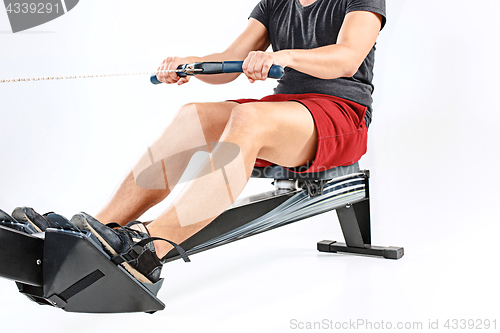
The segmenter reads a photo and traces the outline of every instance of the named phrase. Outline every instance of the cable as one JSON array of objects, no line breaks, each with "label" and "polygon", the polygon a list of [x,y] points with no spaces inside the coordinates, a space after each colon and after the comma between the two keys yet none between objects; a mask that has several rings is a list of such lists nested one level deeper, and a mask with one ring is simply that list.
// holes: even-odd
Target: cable
[{"label": "cable", "polygon": [[154,73],[166,73],[171,71],[164,70],[162,71],[135,72],[123,73],[116,73],[102,74],[80,75],[61,76],[43,77],[26,78],[6,79],[0,79],[0,83],[23,82],[36,81],[51,80],[74,79],[92,78],[103,77],[127,76],[138,75],[146,75],[146,74],[150,75]]}]

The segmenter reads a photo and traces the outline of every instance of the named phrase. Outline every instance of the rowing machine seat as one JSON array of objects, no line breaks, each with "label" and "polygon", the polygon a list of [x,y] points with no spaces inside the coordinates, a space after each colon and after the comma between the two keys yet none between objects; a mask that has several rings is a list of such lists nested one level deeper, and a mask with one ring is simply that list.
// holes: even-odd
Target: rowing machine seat
[{"label": "rowing machine seat", "polygon": [[355,173],[360,170],[358,161],[354,164],[346,166],[340,166],[325,170],[314,172],[303,172],[302,169],[305,171],[309,166],[304,166],[296,168],[292,172],[291,168],[285,168],[281,166],[273,164],[266,166],[261,166],[257,163],[251,175],[252,178],[263,178],[309,180],[326,180],[333,179]]}]

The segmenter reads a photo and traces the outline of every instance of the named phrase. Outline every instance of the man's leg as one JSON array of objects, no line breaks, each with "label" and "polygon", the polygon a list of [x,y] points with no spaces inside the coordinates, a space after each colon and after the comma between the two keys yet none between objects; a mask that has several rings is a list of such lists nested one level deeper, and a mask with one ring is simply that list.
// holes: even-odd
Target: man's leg
[{"label": "man's leg", "polygon": [[[234,155],[232,150],[235,144],[239,147],[238,156],[222,168],[213,168],[211,173],[205,171],[210,168],[209,161],[203,167],[199,177],[190,181],[169,208],[147,227],[152,236],[161,237],[180,243],[207,225],[227,208],[242,191],[249,178],[257,158],[261,158],[283,166],[292,167],[299,166],[313,160],[317,145],[317,135],[313,119],[309,112],[302,104],[295,102],[262,102],[238,105],[233,108],[228,122],[217,146],[212,153],[213,164],[217,164],[221,160],[228,160],[228,155]],[[160,258],[166,254],[172,247],[164,242],[155,242],[155,247]]]},{"label": "man's leg", "polygon": [[[116,222],[123,225],[138,218],[146,211],[166,198],[173,188],[175,184],[186,168],[193,153],[185,154],[179,153],[195,147],[206,145],[210,142],[217,142],[222,134],[231,114],[231,110],[238,104],[234,102],[214,103],[188,104],[180,109],[171,123],[163,133],[141,158],[138,164],[150,162],[150,155],[153,151],[160,159],[175,155],[176,159],[168,159],[168,177],[171,181],[167,182],[163,177],[160,181],[162,186],[151,186],[145,188],[138,186],[133,171],[127,175],[103,209],[95,217],[103,223]],[[156,177],[153,173],[148,181],[147,172],[145,172],[141,182],[151,185],[155,185]]]}]

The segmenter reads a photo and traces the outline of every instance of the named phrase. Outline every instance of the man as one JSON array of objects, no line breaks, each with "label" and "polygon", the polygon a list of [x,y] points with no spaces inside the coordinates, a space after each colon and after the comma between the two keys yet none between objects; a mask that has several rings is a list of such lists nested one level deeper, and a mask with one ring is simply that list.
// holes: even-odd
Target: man
[{"label": "man", "polygon": [[[385,0],[262,0],[251,13],[246,30],[223,52],[203,57],[170,57],[164,60],[158,70],[174,70],[181,64],[211,61],[244,60],[243,70],[250,82],[265,80],[272,64],[285,67],[285,75],[279,82],[274,94],[259,100],[240,100],[211,103],[188,104],[182,107],[166,130],[148,150],[121,184],[108,203],[94,218],[84,213],[75,215],[71,221],[79,228],[92,231],[111,255],[126,252],[136,240],[159,237],[180,243],[199,231],[225,210],[239,195],[249,178],[254,165],[266,161],[290,168],[307,165],[307,173],[355,163],[366,151],[367,126],[371,120],[372,73],[376,38],[385,23]],[[195,178],[190,181],[167,210],[148,225],[135,222],[126,227],[113,229],[101,223],[115,222],[124,225],[139,218],[143,213],[167,197],[185,170],[191,157],[198,150],[210,151],[210,158],[201,167]],[[154,282],[159,279],[161,266],[160,259],[175,246],[168,242],[154,240],[133,263],[122,263],[135,277],[144,282]],[[197,75],[197,79],[219,85],[233,80],[240,74]],[[191,77],[180,78],[174,73],[157,74],[159,80],[168,84],[187,84]],[[13,218],[33,224],[34,217],[29,217],[25,208]],[[274,52],[265,52],[271,44]]]}]

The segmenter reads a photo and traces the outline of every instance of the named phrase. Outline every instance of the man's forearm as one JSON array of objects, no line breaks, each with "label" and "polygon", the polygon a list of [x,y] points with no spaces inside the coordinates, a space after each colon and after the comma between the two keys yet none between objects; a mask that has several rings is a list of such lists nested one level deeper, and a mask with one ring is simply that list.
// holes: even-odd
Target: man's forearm
[{"label": "man's forearm", "polygon": [[284,50],[276,52],[278,59],[283,59],[281,62],[286,66],[315,77],[326,79],[333,79],[341,77],[350,77],[354,75],[359,68],[360,64],[356,56],[356,52],[344,45],[329,45],[320,48],[305,50]]}]

